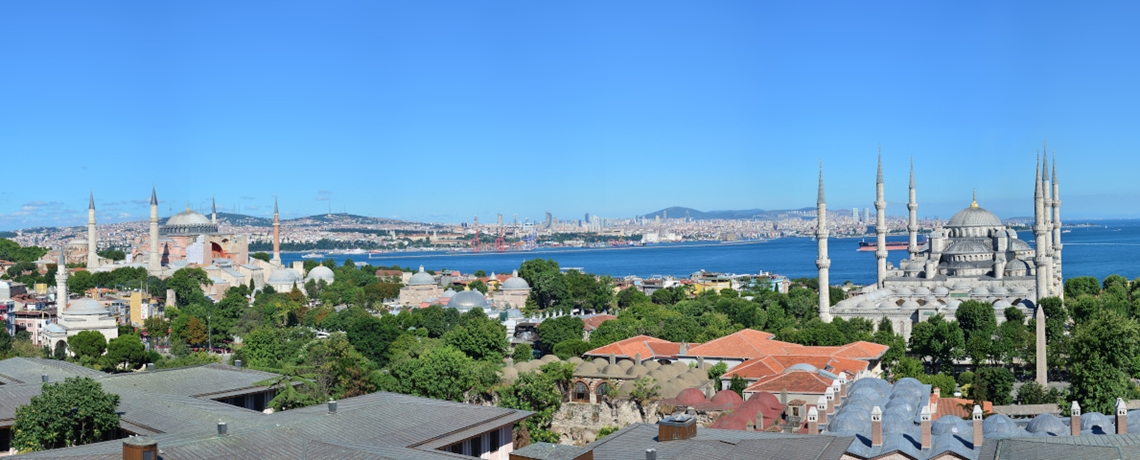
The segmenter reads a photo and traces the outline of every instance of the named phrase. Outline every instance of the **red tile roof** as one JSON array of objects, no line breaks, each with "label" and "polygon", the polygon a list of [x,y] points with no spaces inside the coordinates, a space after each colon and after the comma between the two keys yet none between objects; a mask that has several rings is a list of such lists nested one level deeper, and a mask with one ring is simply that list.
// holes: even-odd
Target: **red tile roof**
[{"label": "red tile roof", "polygon": [[735,333],[710,341],[698,346],[690,347],[686,356],[703,356],[707,358],[739,358],[748,359],[757,358],[768,355],[787,354],[784,349],[789,346],[800,346],[775,340],[774,335],[770,333],[749,329],[745,329]]},{"label": "red tile roof", "polygon": [[817,372],[796,369],[791,371],[762,378],[745,389],[746,392],[765,392],[776,393],[786,390],[790,393],[805,394],[824,394],[831,385],[833,380],[821,375]]},{"label": "red tile roof", "polygon": [[596,329],[602,323],[606,321],[616,319],[616,316],[607,314],[601,314],[588,317],[583,319],[586,331],[592,331]]},{"label": "red tile roof", "polygon": [[668,341],[644,335],[640,335],[631,338],[609,344],[589,351],[584,354],[587,356],[596,356],[603,357],[612,354],[618,356],[632,358],[639,354],[644,359],[661,355],[650,348],[653,345],[669,345],[680,346]]}]

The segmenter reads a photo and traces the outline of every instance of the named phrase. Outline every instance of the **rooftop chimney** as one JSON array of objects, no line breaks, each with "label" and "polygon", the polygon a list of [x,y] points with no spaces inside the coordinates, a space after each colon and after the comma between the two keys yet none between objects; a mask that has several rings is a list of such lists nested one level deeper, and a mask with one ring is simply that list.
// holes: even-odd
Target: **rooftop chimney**
[{"label": "rooftop chimney", "polygon": [[217,427],[217,432],[219,437],[225,436],[227,433],[227,426],[226,422],[218,422]]},{"label": "rooftop chimney", "polygon": [[842,405],[841,392],[842,394],[842,385],[837,378],[832,383],[831,390],[834,396],[834,406],[838,407]]},{"label": "rooftop chimney", "polygon": [[972,413],[973,429],[973,447],[976,449],[980,447],[983,441],[983,415],[981,407],[979,405],[975,405]]},{"label": "rooftop chimney", "polygon": [[826,413],[829,415],[834,413],[834,409],[835,405],[834,400],[834,392],[833,388],[829,387],[825,392],[824,396],[827,402],[827,406]]},{"label": "rooftop chimney", "polygon": [[640,353],[636,353],[635,356],[634,360],[634,364],[642,364],[642,361]]},{"label": "rooftop chimney", "polygon": [[931,430],[931,412],[929,406],[924,406],[920,413],[921,435],[921,448],[926,451],[932,447]]},{"label": "rooftop chimney", "polygon": [[1071,436],[1080,436],[1080,423],[1081,409],[1077,401],[1073,401],[1071,405]]},{"label": "rooftop chimney", "polygon": [[234,367],[241,369],[243,366],[243,361],[239,359],[238,359],[234,361]]},{"label": "rooftop chimney", "polygon": [[45,383],[49,381],[49,379],[48,375],[44,374],[42,375],[41,376],[41,380],[44,384]]},{"label": "rooftop chimney", "polygon": [[155,369],[155,364],[153,363],[148,363],[146,369],[148,371],[154,371]]},{"label": "rooftop chimney", "polygon": [[656,449],[655,449],[649,448],[651,449],[646,449],[645,456],[646,460],[656,460],[657,456],[656,457],[657,452]]},{"label": "rooftop chimney", "polygon": [[666,417],[658,422],[659,429],[658,442],[690,439],[696,435],[696,417],[692,415],[683,413],[678,413]]},{"label": "rooftop chimney", "polygon": [[871,438],[872,447],[881,446],[883,442],[882,425],[882,409],[878,406],[874,406],[871,413],[871,429],[872,431]]},{"label": "rooftop chimney", "polygon": [[616,355],[612,353],[610,353],[608,358],[609,364],[616,364]]},{"label": "rooftop chimney", "polygon": [[847,395],[847,391],[848,381],[845,372],[839,372],[839,381],[841,386],[840,388],[841,390],[839,394],[839,398],[845,398]]},{"label": "rooftop chimney", "polygon": [[807,418],[807,434],[814,435],[819,433],[818,424],[818,415],[819,413],[816,407],[813,406],[809,408]]},{"label": "rooftop chimney", "polygon": [[825,396],[821,396],[818,401],[816,406],[817,412],[819,416],[819,424],[824,425],[828,425],[828,415],[827,410],[828,406],[827,401]]},{"label": "rooftop chimney", "polygon": [[679,347],[678,355],[686,355],[688,352],[688,346],[687,342],[682,342]]},{"label": "rooftop chimney", "polygon": [[1115,420],[1116,424],[1116,434],[1128,434],[1128,417],[1126,404],[1122,398],[1117,398],[1115,408],[1116,412],[1116,416]]},{"label": "rooftop chimney", "polygon": [[122,456],[123,460],[133,460],[158,459],[157,443],[154,439],[147,436],[132,436],[123,440],[123,452]]},{"label": "rooftop chimney", "polygon": [[337,410],[337,404],[338,404],[336,400],[331,400],[330,398],[330,400],[327,404],[329,414],[336,414]]}]

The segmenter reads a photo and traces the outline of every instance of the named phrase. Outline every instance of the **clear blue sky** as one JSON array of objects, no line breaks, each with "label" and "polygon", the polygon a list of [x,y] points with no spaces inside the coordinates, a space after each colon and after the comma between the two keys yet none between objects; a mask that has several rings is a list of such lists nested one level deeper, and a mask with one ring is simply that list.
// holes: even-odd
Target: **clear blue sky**
[{"label": "clear blue sky", "polygon": [[1140,217],[1140,58],[1140,7],[1130,2],[589,2],[273,2],[0,2],[0,162],[0,229],[84,223],[88,190],[94,190],[101,222],[142,218],[151,185],[157,186],[164,216],[187,205],[204,209],[213,194],[221,207],[266,216],[277,192],[286,217],[341,210],[359,214],[430,221],[493,220],[495,212],[540,219],[546,210],[565,220],[586,213],[622,218],[676,205],[706,210],[813,206],[817,163],[823,160],[831,208],[867,207],[874,199],[875,151],[882,145],[890,214],[904,214],[908,160],[915,157],[921,215],[948,217],[978,191],[979,203],[1003,217],[1031,215],[1034,159],[1045,139],[1060,157],[1063,218]]}]

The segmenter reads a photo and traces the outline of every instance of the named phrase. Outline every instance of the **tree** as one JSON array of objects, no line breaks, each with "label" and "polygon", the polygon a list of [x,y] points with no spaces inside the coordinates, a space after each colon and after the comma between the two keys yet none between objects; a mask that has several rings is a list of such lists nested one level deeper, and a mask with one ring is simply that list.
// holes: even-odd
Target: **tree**
[{"label": "tree", "polygon": [[189,345],[202,345],[207,343],[209,339],[206,327],[197,317],[190,317],[182,333],[182,337]]},{"label": "tree", "polygon": [[533,350],[529,344],[521,343],[522,344],[515,345],[511,354],[511,358],[517,363],[529,361],[533,359]]},{"label": "tree", "polygon": [[481,269],[473,271],[473,275],[474,277],[479,278],[486,277],[487,273],[483,270]]},{"label": "tree", "polygon": [[475,290],[483,294],[486,294],[488,290],[488,286],[482,281],[477,279],[468,283],[466,286],[472,290]]},{"label": "tree", "polygon": [[451,346],[444,346],[430,350],[418,359],[411,359],[394,364],[390,370],[398,386],[396,390],[401,393],[429,398],[460,402],[464,400],[465,392],[472,387],[474,382],[472,372],[474,361],[463,352]]},{"label": "tree", "polygon": [[80,362],[88,364],[94,363],[104,352],[107,347],[107,342],[103,334],[97,331],[82,331],[73,336],[67,338],[67,346]]},{"label": "tree", "polygon": [[202,290],[201,286],[213,284],[206,272],[199,268],[183,268],[172,274],[170,278],[166,280],[167,287],[175,291],[177,306],[182,307],[193,304],[201,304],[209,302]]},{"label": "tree", "polygon": [[906,349],[906,340],[900,335],[893,333],[893,328],[889,319],[884,317],[879,321],[878,329],[873,336],[872,342],[883,345],[887,345],[889,348],[884,354],[880,362],[885,370],[890,371],[897,362],[905,355]]},{"label": "tree", "polygon": [[621,290],[617,295],[617,303],[619,308],[625,308],[638,303],[648,302],[651,300],[639,289],[631,287]]},{"label": "tree", "polygon": [[520,423],[529,434],[532,441],[557,442],[560,436],[549,429],[555,413],[559,410],[563,400],[563,394],[567,391],[574,368],[572,363],[552,362],[539,367],[539,372],[523,372],[511,385],[497,389],[500,400],[500,407],[531,411],[535,413]]},{"label": "tree", "polygon": [[896,380],[903,378],[919,378],[927,374],[924,371],[922,362],[916,359],[906,357],[902,357],[895,366],[892,371],[892,377]]},{"label": "tree", "polygon": [[310,341],[301,351],[298,364],[310,369],[322,400],[328,397],[339,399],[375,392],[376,388],[367,378],[373,369],[373,364],[352,346],[344,333],[339,332],[330,335],[327,339]]},{"label": "tree", "polygon": [[909,347],[912,352],[926,360],[929,366],[936,371],[951,371],[953,360],[962,356],[965,343],[964,335],[956,321],[946,321],[942,314],[936,314],[927,320],[916,324],[911,335]]},{"label": "tree", "polygon": [[556,344],[553,348],[553,353],[561,359],[565,360],[571,357],[577,357],[594,348],[589,343],[579,339],[570,339]]},{"label": "tree", "polygon": [[723,362],[719,362],[711,367],[707,371],[709,379],[715,382],[719,382],[720,377],[727,371],[727,364]]},{"label": "tree", "polygon": [[743,398],[743,391],[748,387],[748,382],[743,378],[738,375],[734,374],[730,380],[729,389],[735,392]]},{"label": "tree", "polygon": [[136,369],[148,361],[147,353],[138,335],[131,334],[129,335],[123,335],[109,341],[107,345],[107,352],[103,359],[113,368]]},{"label": "tree", "polygon": [[123,250],[111,249],[105,249],[105,250],[97,252],[97,255],[102,258],[107,259],[114,261],[120,261],[126,259],[126,255]]},{"label": "tree", "polygon": [[43,385],[40,395],[32,397],[29,403],[18,407],[12,429],[14,436],[12,446],[21,451],[35,451],[80,445],[100,441],[107,435],[116,432],[120,426],[117,410],[119,395],[103,391],[100,383],[88,377],[67,377],[64,382],[47,383]]},{"label": "tree", "polygon": [[[265,252],[256,252],[250,255],[252,258],[260,260],[267,262],[271,262],[271,255]],[[305,261],[306,265],[309,261]]]},{"label": "tree", "polygon": [[568,316],[561,316],[543,321],[537,326],[536,330],[543,353],[552,353],[554,346],[565,341],[575,339],[581,340],[584,333],[584,323],[582,319],[578,317]]},{"label": "tree", "polygon": [[1070,342],[1070,377],[1072,397],[1079,402],[1088,412],[1097,411],[1107,413],[1113,409],[1113,403],[1118,396],[1130,400],[1137,388],[1128,378],[1138,372],[1135,356],[1140,355],[1140,325],[1135,320],[1123,317],[1115,311],[1101,311],[1086,323],[1078,324]]},{"label": "tree", "polygon": [[1094,296],[1100,293],[1101,286],[1095,277],[1076,277],[1065,280],[1064,284],[1065,298],[1074,298],[1085,294]]},{"label": "tree", "polygon": [[996,405],[1009,405],[1013,402],[1012,391],[1014,378],[1011,372],[1003,367],[981,367],[975,374],[975,381],[971,388],[975,404],[981,405],[983,401],[989,400]]},{"label": "tree", "polygon": [[481,313],[481,309],[475,309],[471,311],[480,310],[477,318],[469,321],[465,324],[457,326],[442,337],[445,344],[452,346],[463,352],[474,360],[483,361],[501,361],[510,344],[506,338],[506,328],[498,322],[489,319]]},{"label": "tree", "polygon": [[551,259],[533,259],[525,261],[520,265],[519,276],[528,282],[531,287],[531,299],[539,309],[546,309],[559,305],[567,299],[568,295],[567,288],[561,272],[558,263]]},{"label": "tree", "polygon": [[163,317],[157,316],[150,316],[143,322],[143,329],[152,342],[152,346],[155,345],[154,340],[165,338],[168,334],[170,325]]}]

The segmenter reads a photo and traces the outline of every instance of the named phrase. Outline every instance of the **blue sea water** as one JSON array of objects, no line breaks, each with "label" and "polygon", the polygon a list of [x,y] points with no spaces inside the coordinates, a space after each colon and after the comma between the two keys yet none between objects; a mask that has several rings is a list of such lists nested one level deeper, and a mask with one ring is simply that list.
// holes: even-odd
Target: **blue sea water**
[{"label": "blue sea water", "polygon": [[[793,278],[815,276],[816,242],[809,238],[782,238],[759,243],[728,244],[708,243],[661,244],[638,247],[594,249],[584,248],[553,248],[522,252],[445,253],[435,252],[374,254],[330,255],[338,264],[349,258],[374,265],[414,267],[421,265],[430,270],[448,269],[468,273],[481,269],[488,272],[507,273],[518,268],[525,259],[551,258],[564,267],[576,267],[591,273],[620,277],[628,275],[647,277],[657,275],[685,276],[700,270],[733,273],[773,272]],[[1091,276],[1101,279],[1110,274],[1119,274],[1131,279],[1140,277],[1140,220],[1094,221],[1093,226],[1067,228],[1070,232],[1062,235],[1064,277]],[[875,277],[875,253],[857,251],[859,239],[832,239],[828,242],[831,262],[831,282],[837,284],[847,280],[862,284],[874,283]],[[907,255],[905,251],[891,251],[888,259],[896,264]],[[282,253],[285,262],[301,260],[301,253]],[[1033,243],[1031,232],[1020,232],[1019,237]]]}]

